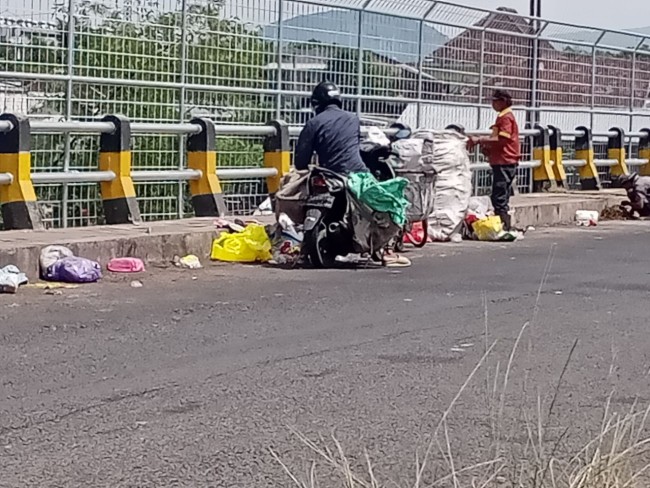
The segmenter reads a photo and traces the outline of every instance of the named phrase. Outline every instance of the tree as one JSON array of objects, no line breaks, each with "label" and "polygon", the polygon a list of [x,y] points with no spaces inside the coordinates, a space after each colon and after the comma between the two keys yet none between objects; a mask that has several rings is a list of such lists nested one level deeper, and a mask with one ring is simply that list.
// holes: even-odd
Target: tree
[{"label": "tree", "polygon": [[[265,67],[271,58],[272,46],[261,37],[260,32],[235,19],[226,19],[221,15],[222,1],[211,2],[207,5],[189,3],[185,15],[180,11],[160,11],[157,0],[126,0],[122,8],[110,8],[97,0],[80,0],[73,11],[74,26],[73,73],[75,78],[70,89],[72,103],[67,106],[67,81],[32,81],[25,85],[25,91],[46,93],[44,100],[30,109],[32,115],[46,114],[79,120],[93,120],[106,114],[122,114],[134,121],[161,122],[183,122],[195,116],[205,116],[222,123],[264,123],[271,117],[267,98],[250,90],[267,87]],[[28,32],[23,35],[20,50],[4,42],[0,48],[1,70],[64,75],[68,74],[68,25],[70,14],[63,2],[55,8],[56,28],[50,33]],[[182,154],[180,138],[172,136],[148,136],[134,138],[134,168],[177,168]],[[63,168],[65,137],[35,137],[35,167]],[[96,169],[97,137],[73,136],[70,140],[72,169]],[[219,159],[221,164],[242,165],[251,163],[249,153],[261,154],[261,144],[221,139],[217,148],[223,152],[236,147],[237,153]],[[156,198],[175,199],[180,185],[148,185],[139,185],[139,194],[153,206],[142,213],[166,217],[169,212],[156,206]],[[209,88],[216,85],[240,90],[217,91]],[[82,80],[83,78],[102,78],[106,83]]]}]

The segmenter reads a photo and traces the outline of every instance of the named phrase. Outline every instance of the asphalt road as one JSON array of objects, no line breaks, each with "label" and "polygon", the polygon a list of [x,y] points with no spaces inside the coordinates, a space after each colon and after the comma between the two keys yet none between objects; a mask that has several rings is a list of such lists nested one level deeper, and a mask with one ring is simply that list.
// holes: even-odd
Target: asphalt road
[{"label": "asphalt road", "polygon": [[312,438],[334,432],[355,461],[367,449],[382,475],[399,481],[411,476],[416,449],[423,447],[438,424],[440,416],[483,355],[487,343],[497,345],[454,408],[448,422],[457,463],[480,459],[489,441],[488,391],[498,363],[501,373],[523,324],[528,323],[514,358],[505,415],[521,418],[521,411],[535,409],[538,395],[548,405],[575,339],[579,339],[557,397],[552,427],[572,426],[568,437],[578,441],[594,429],[610,392],[614,409],[626,410],[635,402],[650,404],[650,305],[650,226],[646,223],[611,223],[595,229],[565,228],[535,232],[519,243],[442,245],[411,253],[415,266],[397,271],[382,269],[288,271],[248,266],[210,266],[197,272],[155,268],[142,277],[143,288],[130,288],[130,277],[108,278],[101,284],[49,294],[39,289],[24,289],[16,296],[0,296],[0,487],[275,487],[292,485],[268,450],[272,448],[302,476],[314,456],[290,430],[294,429]]}]

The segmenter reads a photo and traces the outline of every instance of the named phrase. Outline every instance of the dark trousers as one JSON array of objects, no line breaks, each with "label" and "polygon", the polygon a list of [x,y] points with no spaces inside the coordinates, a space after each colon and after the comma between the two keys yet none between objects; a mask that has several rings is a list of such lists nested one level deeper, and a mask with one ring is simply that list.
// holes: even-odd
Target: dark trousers
[{"label": "dark trousers", "polygon": [[509,202],[512,191],[512,186],[516,175],[517,165],[492,165],[493,178],[491,200],[496,215],[500,217],[504,224],[506,230],[510,230]]}]

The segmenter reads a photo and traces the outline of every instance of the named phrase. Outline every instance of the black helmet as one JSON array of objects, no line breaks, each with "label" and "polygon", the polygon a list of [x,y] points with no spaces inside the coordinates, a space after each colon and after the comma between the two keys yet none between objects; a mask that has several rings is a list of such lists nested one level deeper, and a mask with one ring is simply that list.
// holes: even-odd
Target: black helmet
[{"label": "black helmet", "polygon": [[327,81],[324,81],[315,87],[313,92],[311,101],[312,105],[316,111],[318,113],[322,111],[328,106],[334,104],[342,108],[342,101],[339,89],[335,84]]}]

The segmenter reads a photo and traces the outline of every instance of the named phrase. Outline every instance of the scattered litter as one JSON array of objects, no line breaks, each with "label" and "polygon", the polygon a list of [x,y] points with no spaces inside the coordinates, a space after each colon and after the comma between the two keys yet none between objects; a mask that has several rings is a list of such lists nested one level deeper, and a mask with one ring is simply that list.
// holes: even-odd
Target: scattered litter
[{"label": "scattered litter", "polygon": [[625,220],[630,219],[630,214],[624,207],[620,206],[611,206],[603,209],[600,216],[600,220],[606,221],[607,220]]},{"label": "scattered litter", "polygon": [[20,306],[18,303],[12,303],[5,306],[8,308],[16,308]]},{"label": "scattered litter", "polygon": [[270,198],[265,199],[254,212],[253,215],[256,216],[265,216],[272,215],[273,213],[272,203]]},{"label": "scattered litter", "polygon": [[131,288],[141,288],[144,286],[142,282],[137,280],[135,280],[130,283]]},{"label": "scattered litter", "polygon": [[472,343],[464,343],[460,345],[460,347],[465,348],[473,347],[475,345]]},{"label": "scattered litter", "polygon": [[26,275],[19,270],[15,265],[8,265],[0,269],[0,293],[4,293],[13,294],[17,293],[19,287],[28,283],[28,279]]},{"label": "scattered litter", "polygon": [[232,232],[242,232],[245,227],[245,223],[237,221],[236,222],[232,222],[226,219],[220,218],[215,220],[215,226],[219,229],[226,229]]},{"label": "scattered litter", "polygon": [[559,291],[555,291],[554,294],[557,295],[563,295],[563,291],[557,290]]},{"label": "scattered litter", "polygon": [[457,347],[454,347],[450,349],[453,352],[461,353],[466,351],[465,350],[461,348]]},{"label": "scattered litter", "polygon": [[46,290],[45,293],[47,295],[53,295],[58,296],[63,295],[63,292],[61,290],[57,289],[48,289],[50,290]]},{"label": "scattered litter", "polygon": [[201,263],[198,257],[194,255],[188,255],[181,258],[178,256],[174,256],[173,260],[173,264],[178,267],[181,267],[187,269],[201,269],[202,267]]},{"label": "scattered litter", "polygon": [[504,231],[503,224],[500,217],[492,215],[472,222],[468,224],[477,240],[482,241],[492,241],[511,242],[516,240],[521,237],[519,233],[512,231]]},{"label": "scattered litter", "polygon": [[266,262],[272,259],[271,250],[271,243],[264,227],[257,224],[250,224],[241,232],[233,234],[223,234],[214,240],[212,248],[211,259],[228,262]]},{"label": "scattered litter", "polygon": [[577,210],[575,214],[576,225],[581,226],[589,227],[598,225],[599,217],[599,211]]},{"label": "scattered litter", "polygon": [[533,226],[531,225],[526,228],[526,232],[531,232],[532,230],[532,232],[536,231],[536,228]]},{"label": "scattered litter", "polygon": [[406,298],[405,297],[404,302],[412,302],[413,300],[414,299]]},{"label": "scattered litter", "polygon": [[36,283],[27,285],[28,288],[34,288],[46,290],[58,289],[62,288],[63,289],[75,289],[79,287],[79,285],[66,283],[56,282],[38,282]]},{"label": "scattered litter", "polygon": [[40,259],[41,273],[43,280],[68,283],[92,283],[97,281],[102,278],[101,267],[97,262],[85,258],[74,256],[71,250],[63,246],[48,246],[41,251]]},{"label": "scattered litter", "polygon": [[137,258],[129,257],[123,258],[115,258],[110,261],[107,266],[108,271],[116,273],[137,273],[145,271],[145,269],[143,261]]}]

